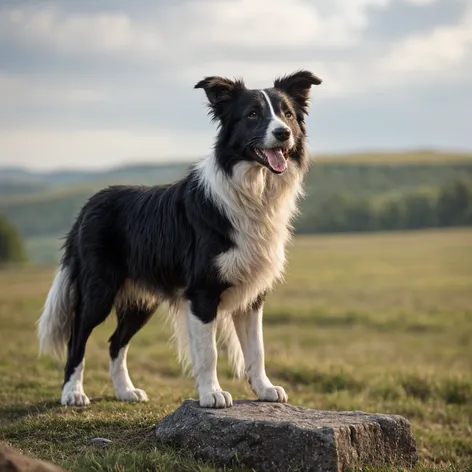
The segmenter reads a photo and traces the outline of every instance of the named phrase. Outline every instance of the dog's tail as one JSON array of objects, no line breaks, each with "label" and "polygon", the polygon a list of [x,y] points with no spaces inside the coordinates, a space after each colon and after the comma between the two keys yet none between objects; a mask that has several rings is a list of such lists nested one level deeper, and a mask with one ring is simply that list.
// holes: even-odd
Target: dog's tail
[{"label": "dog's tail", "polygon": [[235,377],[241,378],[245,371],[245,363],[240,343],[237,335],[232,316],[230,315],[217,317],[217,327],[220,342],[226,347],[229,362]]},{"label": "dog's tail", "polygon": [[49,351],[57,355],[61,354],[65,345],[68,341],[71,332],[74,315],[74,288],[70,276],[69,268],[62,263],[55,275],[53,283],[49,292],[40,318],[37,323],[37,333],[39,341],[39,352]]}]

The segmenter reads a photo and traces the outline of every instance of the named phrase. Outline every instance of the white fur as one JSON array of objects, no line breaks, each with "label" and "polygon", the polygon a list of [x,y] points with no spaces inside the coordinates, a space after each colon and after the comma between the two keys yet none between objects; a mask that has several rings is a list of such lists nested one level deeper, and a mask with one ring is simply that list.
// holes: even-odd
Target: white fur
[{"label": "white fur", "polygon": [[[184,371],[188,371],[192,363],[189,341],[188,304],[183,298],[177,303],[170,305],[169,319],[172,325],[173,331],[172,341],[177,345],[178,359],[183,367]],[[244,372],[244,360],[239,341],[237,336],[232,318],[228,313],[220,313],[216,320],[216,334],[218,343],[226,347],[229,362],[236,377],[241,377]]]},{"label": "white fur", "polygon": [[122,401],[137,402],[144,402],[148,400],[146,393],[143,390],[135,388],[129,376],[127,365],[127,360],[128,344],[120,350],[118,355],[115,359],[111,360],[110,367],[110,375],[111,375],[114,388],[117,399]]},{"label": "white fur", "polygon": [[[289,129],[285,123],[278,117],[274,111],[272,104],[269,97],[265,91],[261,90],[264,97],[268,104],[271,114],[271,120],[267,129],[266,134],[264,140],[264,146],[267,148],[272,148],[280,146],[280,142],[277,140],[273,134],[273,131],[278,128],[282,128]],[[288,141],[286,144],[290,149],[294,146],[294,140],[292,132]]]},{"label": "white fur", "polygon": [[[172,340],[177,345],[178,360],[182,366],[184,371],[188,371],[191,364],[191,360],[188,333],[187,313],[188,309],[187,305],[187,301],[183,299],[183,294],[179,292],[174,300],[169,303],[168,320],[171,324],[173,333]],[[218,343],[223,345],[227,348],[229,362],[236,377],[241,377],[244,372],[244,360],[243,356],[231,316],[226,316],[223,314],[217,318],[217,335]],[[115,302],[117,306],[123,306],[129,303],[133,304],[137,303],[143,306],[149,307],[160,303],[164,298],[157,293],[153,293],[141,286],[137,285],[130,280],[126,280],[117,295]],[[115,391],[118,398],[124,400],[128,400],[125,398],[120,398],[120,394],[115,385]],[[126,369],[126,353],[124,353],[124,369]],[[120,370],[113,370],[118,373]],[[111,370],[110,371],[113,379],[113,374]],[[119,365],[115,362],[114,366]],[[133,387],[127,390],[135,389]]]},{"label": "white fur", "polygon": [[73,319],[74,290],[71,285],[69,271],[67,267],[61,266],[56,273],[53,283],[47,297],[42,314],[37,324],[37,333],[39,341],[39,352],[50,351],[57,355],[61,354],[63,349],[69,338]]},{"label": "white fur", "polygon": [[[282,276],[285,262],[285,246],[290,237],[290,221],[297,211],[297,201],[302,193],[301,183],[302,177],[301,173],[293,163],[289,163],[288,169],[282,175],[275,175],[258,164],[244,161],[234,165],[232,178],[228,177],[217,165],[213,155],[198,163],[198,168],[201,182],[204,186],[209,197],[229,219],[234,227],[232,237],[235,247],[218,256],[217,263],[221,277],[233,285],[222,294],[218,310],[217,324],[226,330],[226,343],[230,360],[237,375],[243,371],[245,365],[241,350],[241,335],[237,339],[235,327],[231,315],[236,312],[244,311],[261,293],[271,288],[274,282]],[[260,398],[273,398],[275,387],[262,381],[263,373],[254,376]],[[250,345],[258,347],[263,357],[262,328],[260,345],[253,338]],[[281,400],[287,399],[283,390],[276,389]],[[252,359],[247,348],[243,357]],[[265,361],[262,356],[261,366]]]},{"label": "white fur", "polygon": [[234,227],[232,237],[235,247],[219,255],[216,261],[221,277],[233,286],[222,294],[219,311],[230,313],[245,309],[263,292],[271,288],[274,282],[282,276],[285,260],[285,246],[290,237],[290,221],[297,211],[297,200],[302,193],[301,184],[301,173],[295,165],[289,162],[288,169],[281,175],[272,174],[269,170],[256,163],[242,161],[234,166],[231,179],[217,166],[214,156],[210,156],[199,164],[200,179],[213,202],[223,211]]},{"label": "white fur", "polygon": [[229,363],[235,376],[239,378],[244,374],[244,367],[245,369],[244,359],[240,343],[235,328],[232,317],[227,313],[223,312],[218,315],[216,322],[217,326],[217,336],[218,342],[222,344],[226,347]]},{"label": "white fur", "polygon": [[90,404],[90,401],[84,392],[83,385],[83,381],[84,361],[82,361],[76,368],[72,374],[69,379],[64,385],[61,398],[61,404],[67,406],[86,406]]},{"label": "white fur", "polygon": [[189,342],[187,317],[188,319],[188,302],[181,298],[177,303],[170,305],[168,320],[171,322],[173,334],[171,341],[175,343],[177,347],[178,357],[178,362],[183,366],[184,371],[188,371],[191,365],[191,360]]},{"label": "white fur", "polygon": [[264,401],[279,402],[286,403],[288,398],[287,395],[282,387],[273,385],[268,378],[265,371],[264,352],[262,324],[262,307],[256,310],[251,309],[246,312],[240,312],[233,315],[234,323],[244,355],[247,376],[252,389],[256,394],[259,400]]},{"label": "white fur", "polygon": [[223,408],[232,406],[232,397],[228,392],[222,391],[217,376],[217,359],[216,336],[216,322],[204,323],[197,318],[191,311],[191,307],[189,305],[188,314],[188,332],[190,349],[192,361],[192,373],[196,380],[196,386],[198,391],[200,406],[208,408]]}]

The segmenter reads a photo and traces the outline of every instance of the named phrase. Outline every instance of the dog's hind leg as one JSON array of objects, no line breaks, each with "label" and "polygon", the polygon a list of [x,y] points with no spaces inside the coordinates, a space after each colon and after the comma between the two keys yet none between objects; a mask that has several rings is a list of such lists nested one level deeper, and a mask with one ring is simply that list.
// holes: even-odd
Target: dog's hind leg
[{"label": "dog's hind leg", "polygon": [[144,402],[148,399],[145,391],[135,388],[128,373],[127,364],[127,353],[130,340],[146,323],[151,317],[158,307],[158,303],[154,302],[142,306],[134,304],[132,305],[127,304],[117,307],[118,326],[113,334],[110,338],[110,373],[117,399],[122,401],[139,402]]},{"label": "dog's hind leg", "polygon": [[102,279],[94,278],[93,282],[89,281],[80,287],[74,321],[71,334],[68,345],[68,352],[61,401],[62,405],[79,406],[87,406],[90,402],[84,391],[83,386],[84,356],[86,344],[89,337],[94,328],[103,322],[109,314],[112,308],[116,292],[113,288],[112,280],[107,280],[108,284],[101,282]]}]

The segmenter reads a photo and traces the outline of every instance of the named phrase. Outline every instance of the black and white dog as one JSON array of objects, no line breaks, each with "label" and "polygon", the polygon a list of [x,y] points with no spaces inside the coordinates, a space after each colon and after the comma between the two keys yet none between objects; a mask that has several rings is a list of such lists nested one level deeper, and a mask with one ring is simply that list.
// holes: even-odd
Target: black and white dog
[{"label": "black and white dog", "polygon": [[276,80],[273,87],[263,90],[247,89],[242,81],[233,81],[219,77],[207,77],[194,87],[205,89],[213,119],[219,121],[219,129],[213,154],[196,165],[186,178],[172,185],[151,187],[114,186],[97,193],[85,204],[67,237],[63,258],[47,298],[38,326],[39,348],[60,351],[67,343],[67,358],[61,404],[80,406],[90,404],[83,388],[84,355],[86,343],[93,329],[107,318],[112,308],[116,309],[118,324],[110,339],[111,375],[117,398],[124,401],[147,401],[146,393],[134,386],[128,374],[126,358],[130,340],[149,319],[163,301],[169,304],[180,361],[191,364],[201,407],[225,408],[232,405],[232,395],[221,389],[217,376],[216,331],[220,334],[228,349],[229,358],[236,374],[246,372],[252,389],[261,401],[286,402],[287,396],[283,388],[270,383],[265,371],[262,329],[262,308],[265,294],[282,274],[285,260],[285,246],[291,234],[290,222],[297,210],[297,201],[302,193],[302,180],[308,165],[305,124],[311,86],[320,84],[321,80],[308,71],[300,71]]}]

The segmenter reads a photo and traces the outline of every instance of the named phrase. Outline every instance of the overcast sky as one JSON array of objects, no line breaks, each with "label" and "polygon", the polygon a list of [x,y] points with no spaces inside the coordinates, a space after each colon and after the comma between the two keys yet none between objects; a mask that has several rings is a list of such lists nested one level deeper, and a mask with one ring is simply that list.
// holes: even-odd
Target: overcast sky
[{"label": "overcast sky", "polygon": [[270,87],[275,77],[305,67],[324,79],[323,85],[313,88],[311,115],[307,125],[313,153],[338,152],[354,150],[421,148],[472,149],[472,0],[149,0],[145,1],[113,0],[1,0],[0,5],[0,165],[18,165],[39,169],[62,167],[104,167],[125,163],[198,158],[210,152],[216,127],[207,120],[203,90],[193,90],[193,85],[206,75],[242,76],[249,88]]}]

